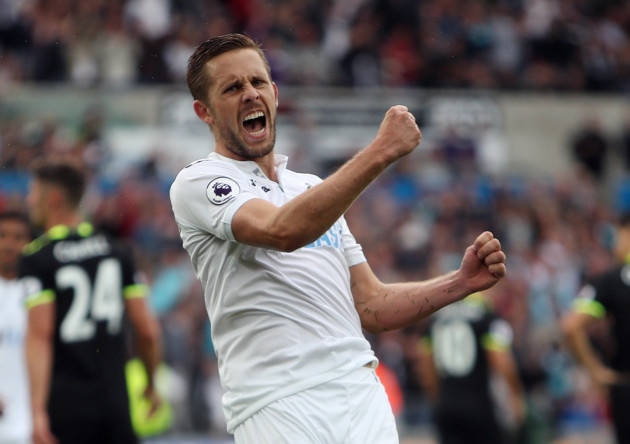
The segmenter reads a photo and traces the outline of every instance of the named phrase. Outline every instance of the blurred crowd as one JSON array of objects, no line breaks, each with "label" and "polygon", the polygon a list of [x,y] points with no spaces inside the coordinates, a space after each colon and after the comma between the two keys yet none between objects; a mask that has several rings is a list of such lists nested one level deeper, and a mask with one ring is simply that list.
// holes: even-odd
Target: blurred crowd
[{"label": "blurred crowd", "polygon": [[230,32],[245,32],[260,41],[267,50],[276,82],[291,85],[375,86],[441,88],[484,88],[627,92],[630,88],[630,3],[620,0],[308,0],[96,0],[0,0],[0,82],[69,82],[82,87],[97,85],[113,88],[127,88],[135,85],[184,82],[186,61],[195,46],[209,36]]},{"label": "blurred crowd", "polygon": [[[509,275],[490,294],[498,311],[513,327],[515,334],[515,352],[536,420],[534,427],[542,433],[554,434],[563,428],[604,424],[607,416],[601,398],[565,352],[556,321],[568,310],[583,280],[611,266],[614,260],[610,251],[610,224],[629,199],[618,199],[599,175],[606,176],[605,165],[614,162],[612,136],[594,124],[582,126],[562,149],[575,153],[585,137],[600,137],[609,148],[603,151],[602,170],[594,170],[577,154],[570,172],[561,177],[490,177],[480,171],[475,144],[449,136],[432,142],[431,149],[416,151],[410,158],[393,166],[360,197],[347,214],[347,220],[377,275],[386,281],[423,279],[458,267],[464,249],[480,231],[491,230],[499,237],[508,256]],[[81,158],[92,175],[84,209],[89,218],[102,229],[127,240],[135,247],[137,260],[151,288],[150,303],[160,319],[163,330],[166,362],[172,371],[169,384],[170,399],[177,406],[174,432],[220,433],[225,430],[219,403],[221,394],[202,292],[181,244],[171,211],[168,191],[172,178],[159,155],[128,166],[122,175],[114,179],[106,174],[109,156],[104,137],[105,125],[98,109],[88,109],[76,128],[66,128],[49,121],[33,121],[22,118],[4,119],[0,129],[0,210],[12,208],[22,209],[28,180],[28,161],[43,154],[62,153]],[[428,408],[419,384],[417,345],[426,325],[420,322],[416,327],[369,337],[380,360],[394,372],[403,394],[403,406],[399,412],[402,423],[410,427],[426,425]],[[326,176],[331,165],[304,162],[315,157],[297,151],[293,158],[301,159],[300,169]]]}]

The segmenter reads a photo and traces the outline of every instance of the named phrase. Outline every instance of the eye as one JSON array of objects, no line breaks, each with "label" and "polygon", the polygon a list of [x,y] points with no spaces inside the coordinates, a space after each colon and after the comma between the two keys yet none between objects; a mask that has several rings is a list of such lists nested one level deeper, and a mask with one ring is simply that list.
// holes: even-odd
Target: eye
[{"label": "eye", "polygon": [[227,86],[224,92],[227,93],[233,92],[238,90],[240,87],[240,85],[238,84],[233,84],[228,86]]},{"label": "eye", "polygon": [[258,87],[263,85],[266,83],[262,80],[258,79],[254,79],[252,82],[252,85],[256,87]]}]

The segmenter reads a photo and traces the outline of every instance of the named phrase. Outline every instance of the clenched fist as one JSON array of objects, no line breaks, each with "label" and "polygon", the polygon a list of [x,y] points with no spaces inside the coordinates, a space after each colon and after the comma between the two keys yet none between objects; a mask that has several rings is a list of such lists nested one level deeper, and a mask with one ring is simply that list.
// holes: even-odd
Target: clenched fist
[{"label": "clenched fist", "polygon": [[392,163],[413,151],[420,143],[422,136],[421,132],[416,123],[415,117],[409,111],[407,107],[403,105],[394,105],[386,113],[375,138],[368,148],[381,155],[387,163]]}]

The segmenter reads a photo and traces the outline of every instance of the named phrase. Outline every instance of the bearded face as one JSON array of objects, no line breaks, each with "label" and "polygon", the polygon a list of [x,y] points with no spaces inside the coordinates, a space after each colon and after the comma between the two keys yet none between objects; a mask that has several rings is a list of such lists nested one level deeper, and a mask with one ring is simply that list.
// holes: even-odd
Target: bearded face
[{"label": "bearded face", "polygon": [[215,139],[222,142],[226,149],[238,158],[245,160],[252,160],[263,157],[272,152],[275,145],[276,137],[276,123],[275,116],[270,113],[266,113],[261,110],[255,110],[248,113],[241,119],[236,122],[231,124],[219,114],[212,128],[215,135]]},{"label": "bearded face", "polygon": [[222,54],[208,62],[207,68],[213,81],[208,94],[208,106],[197,104],[196,113],[211,126],[215,139],[215,149],[218,153],[240,160],[250,160],[262,158],[273,151],[276,139],[277,91],[276,85],[271,81],[266,65],[260,55],[254,49],[241,49]]}]

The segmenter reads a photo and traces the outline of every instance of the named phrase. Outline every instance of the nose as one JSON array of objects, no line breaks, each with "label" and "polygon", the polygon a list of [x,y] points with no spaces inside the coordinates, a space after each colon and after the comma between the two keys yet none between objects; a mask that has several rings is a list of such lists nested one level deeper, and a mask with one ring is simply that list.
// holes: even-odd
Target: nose
[{"label": "nose", "polygon": [[244,102],[256,100],[260,97],[258,90],[250,83],[248,83],[244,86],[243,91],[243,97],[242,95],[243,102]]}]

